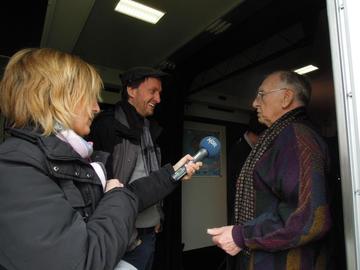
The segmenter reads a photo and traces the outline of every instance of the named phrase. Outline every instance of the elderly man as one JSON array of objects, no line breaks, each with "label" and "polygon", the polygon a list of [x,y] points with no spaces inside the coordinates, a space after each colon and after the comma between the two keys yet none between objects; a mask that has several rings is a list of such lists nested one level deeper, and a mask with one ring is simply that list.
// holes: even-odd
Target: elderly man
[{"label": "elderly man", "polygon": [[308,121],[305,109],[310,99],[311,89],[309,84],[302,76],[290,71],[276,71],[267,76],[260,86],[253,104],[257,111],[259,121],[269,127],[260,137],[257,143],[249,155],[242,169],[237,182],[235,204],[235,225],[209,229],[208,232],[211,236],[214,243],[231,255],[236,255],[236,269],[272,270],[293,269],[329,269],[327,252],[324,238],[330,228],[331,221],[326,191],[326,176],[328,168],[328,151],[324,141],[313,129]]}]

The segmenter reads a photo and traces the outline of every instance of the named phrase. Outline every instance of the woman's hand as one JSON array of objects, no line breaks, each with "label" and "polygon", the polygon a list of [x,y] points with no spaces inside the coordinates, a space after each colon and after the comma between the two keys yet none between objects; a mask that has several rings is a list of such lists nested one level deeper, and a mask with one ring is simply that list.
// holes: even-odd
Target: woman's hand
[{"label": "woman's hand", "polygon": [[106,181],[105,192],[105,193],[113,189],[113,188],[120,187],[124,187],[124,185],[117,179],[110,179]]},{"label": "woman's hand", "polygon": [[195,162],[197,163],[192,162],[193,158],[193,157],[188,154],[181,158],[173,167],[175,172],[176,171],[182,166],[185,165],[185,166],[187,173],[182,179],[183,180],[189,180],[195,172],[199,170],[202,165],[202,162]]}]

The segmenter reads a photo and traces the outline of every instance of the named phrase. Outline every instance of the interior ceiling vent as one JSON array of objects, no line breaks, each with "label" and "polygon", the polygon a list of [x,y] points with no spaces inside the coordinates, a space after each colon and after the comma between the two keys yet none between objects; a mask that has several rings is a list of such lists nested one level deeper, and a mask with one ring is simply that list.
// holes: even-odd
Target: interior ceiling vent
[{"label": "interior ceiling vent", "polygon": [[206,31],[215,35],[219,34],[227,30],[232,24],[229,22],[222,19],[219,19],[217,20],[208,26],[205,30]]}]

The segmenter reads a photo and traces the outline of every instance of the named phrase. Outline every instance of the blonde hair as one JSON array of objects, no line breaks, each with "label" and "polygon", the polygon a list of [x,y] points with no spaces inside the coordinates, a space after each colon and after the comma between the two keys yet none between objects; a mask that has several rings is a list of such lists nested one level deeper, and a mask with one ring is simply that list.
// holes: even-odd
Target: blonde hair
[{"label": "blonde hair", "polygon": [[78,57],[52,49],[46,48],[39,49],[23,49],[11,57],[6,67],[2,81],[0,83],[0,110],[13,127],[22,128],[26,126],[31,125],[36,128],[41,127],[44,135],[48,135],[55,132],[54,128],[56,123],[60,123],[63,127],[71,129],[75,113],[75,108],[80,104],[87,107],[89,116],[92,114],[91,107],[95,99],[100,100],[100,92],[103,87],[102,81],[96,70],[90,65]]}]

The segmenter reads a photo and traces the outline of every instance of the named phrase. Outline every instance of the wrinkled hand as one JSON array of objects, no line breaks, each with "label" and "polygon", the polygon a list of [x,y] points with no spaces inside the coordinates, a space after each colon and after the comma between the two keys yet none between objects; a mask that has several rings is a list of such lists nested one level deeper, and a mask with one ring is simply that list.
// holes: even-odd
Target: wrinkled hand
[{"label": "wrinkled hand", "polygon": [[195,162],[197,163],[189,162],[193,160],[193,158],[191,155],[187,154],[182,158],[173,166],[174,170],[175,171],[185,164],[185,166],[187,173],[182,179],[183,180],[189,180],[195,172],[199,170],[202,165],[202,162]]},{"label": "wrinkled hand", "polygon": [[117,179],[110,179],[106,181],[105,192],[105,193],[113,189],[113,188],[120,187],[124,187],[124,185]]},{"label": "wrinkled hand", "polygon": [[212,242],[227,253],[233,256],[240,252],[241,250],[235,243],[232,236],[232,232],[233,226],[226,226],[222,227],[209,229],[207,231],[208,234],[212,235]]}]

